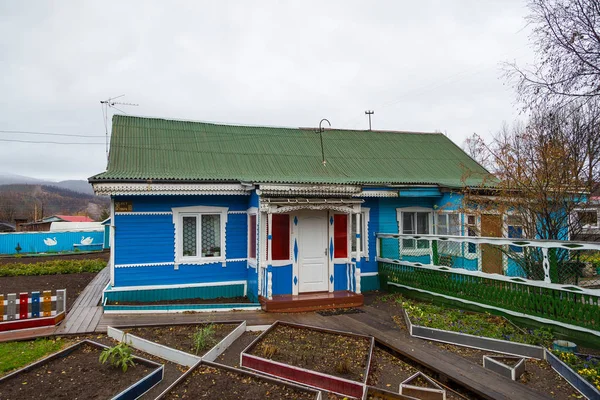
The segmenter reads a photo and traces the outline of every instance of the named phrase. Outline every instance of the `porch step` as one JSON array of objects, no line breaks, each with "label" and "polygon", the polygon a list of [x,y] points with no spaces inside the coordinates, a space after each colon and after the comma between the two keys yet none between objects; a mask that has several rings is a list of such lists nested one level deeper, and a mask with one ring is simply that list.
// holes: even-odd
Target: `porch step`
[{"label": "porch step", "polygon": [[333,292],[325,292],[309,293],[297,295],[274,295],[271,301],[259,295],[259,301],[264,311],[269,312],[302,312],[341,308],[345,308],[358,307],[364,305],[364,295],[347,291],[337,291]]}]

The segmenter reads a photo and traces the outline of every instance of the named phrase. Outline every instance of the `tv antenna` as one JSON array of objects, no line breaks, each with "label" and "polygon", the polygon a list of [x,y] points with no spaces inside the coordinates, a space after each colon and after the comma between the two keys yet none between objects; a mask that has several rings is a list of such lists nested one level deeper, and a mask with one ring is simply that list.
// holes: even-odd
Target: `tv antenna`
[{"label": "tv antenna", "polygon": [[323,140],[322,134],[324,131],[324,127],[323,129],[322,124],[324,121],[328,123],[330,128],[331,128],[331,124],[329,120],[324,118],[320,121],[319,126],[320,142],[321,146],[322,158],[322,162],[323,166],[326,166],[326,161],[324,153]]},{"label": "tv antenna", "polygon": [[105,142],[107,162],[108,165],[109,153],[109,141],[108,124],[109,108],[114,109],[128,116],[128,114],[116,106],[139,106],[139,104],[120,102],[114,101],[125,96],[125,94],[103,100],[100,101],[102,109],[103,116],[105,128],[105,134],[106,138]]}]

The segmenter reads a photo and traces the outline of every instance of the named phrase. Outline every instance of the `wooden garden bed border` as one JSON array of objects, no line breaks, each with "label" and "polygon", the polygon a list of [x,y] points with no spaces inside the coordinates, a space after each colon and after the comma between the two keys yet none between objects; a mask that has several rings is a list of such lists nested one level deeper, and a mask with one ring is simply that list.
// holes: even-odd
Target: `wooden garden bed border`
[{"label": "wooden garden bed border", "polygon": [[[150,367],[155,367],[156,369],[124,390],[112,397],[112,400],[132,400],[136,399],[148,391],[162,380],[164,375],[164,365],[134,355],[133,358],[137,363],[144,364]],[[0,384],[23,372],[29,371],[53,360],[66,356],[86,344],[103,350],[111,347],[86,339],[84,339],[60,351],[0,378]]]},{"label": "wooden garden bed border", "polygon": [[589,399],[596,399],[600,398],[600,391],[597,389],[589,382],[556,356],[548,349],[544,349],[546,358],[548,362],[556,372],[560,375],[572,386],[583,395]]},{"label": "wooden garden bed border", "polygon": [[189,376],[193,374],[194,370],[203,365],[219,369],[223,369],[236,374],[244,375],[272,383],[292,387],[296,389],[315,393],[315,400],[322,400],[321,392],[312,388],[284,380],[274,378],[250,371],[232,367],[217,363],[205,360],[201,360],[189,369],[160,394],[158,396],[155,400],[159,400],[165,398],[169,393],[173,389],[188,378]]},{"label": "wooden garden bed border", "polygon": [[[318,389],[330,391],[337,394],[359,398],[363,397],[366,390],[367,383],[375,341],[375,337],[343,331],[280,321],[275,322],[246,347],[240,354],[240,366],[280,379],[293,382],[298,382],[304,385]],[[371,343],[368,352],[368,358],[363,381],[355,381],[320,372],[314,371],[306,368],[298,367],[250,354],[249,353],[262,339],[279,325],[312,330],[325,333],[334,334],[351,337],[359,337],[368,339]]]},{"label": "wooden garden bed border", "polygon": [[525,358],[513,356],[512,357],[519,359],[514,366],[507,365],[496,360],[498,358],[503,358],[495,356],[485,355],[483,357],[483,366],[488,369],[508,378],[514,381],[518,380],[525,371]]},{"label": "wooden garden bed border", "polygon": [[488,351],[523,357],[539,359],[541,360],[545,359],[544,348],[540,346],[535,346],[527,344],[479,336],[457,332],[425,327],[412,324],[405,309],[402,310],[405,322],[411,336],[419,338],[473,348]]},{"label": "wooden garden bed border", "polygon": [[[164,324],[150,324],[131,326],[116,326],[118,327],[107,326],[107,332],[108,336],[120,342],[124,340],[130,345],[135,348],[158,357],[184,366],[191,367],[203,359],[209,361],[214,361],[221,354],[238,338],[246,331],[246,321],[217,321],[213,322],[203,322]],[[123,331],[124,329],[133,328],[156,327],[182,326],[197,325],[207,325],[209,324],[219,324],[238,325],[232,331],[202,356],[199,356],[157,343]]]}]

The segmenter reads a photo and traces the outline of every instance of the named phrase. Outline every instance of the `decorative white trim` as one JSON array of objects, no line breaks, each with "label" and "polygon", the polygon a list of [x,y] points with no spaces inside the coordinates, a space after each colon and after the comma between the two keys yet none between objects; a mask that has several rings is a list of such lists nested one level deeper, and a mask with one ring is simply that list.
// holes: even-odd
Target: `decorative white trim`
[{"label": "decorative white trim", "polygon": [[332,263],[334,264],[338,264],[338,265],[342,264],[346,264],[350,262],[350,258],[333,258]]},{"label": "decorative white trim", "polygon": [[304,210],[327,210],[336,211],[342,213],[352,213],[353,209],[352,205],[348,206],[330,204],[301,204],[297,205],[293,205],[275,208],[271,207],[268,208],[268,212],[273,213],[290,213],[295,211]]},{"label": "decorative white trim", "polygon": [[144,267],[165,266],[170,266],[176,264],[173,262],[158,262],[156,263],[146,263],[126,264],[117,264],[116,263],[115,268],[125,268]]},{"label": "decorative white trim", "polygon": [[[170,266],[175,264],[175,262],[159,262],[155,263],[146,263],[124,264],[119,264],[115,265],[115,268],[128,268],[145,267],[166,266]],[[187,262],[177,263],[180,265],[190,265],[194,266],[199,265],[216,264],[223,263],[220,261],[207,261],[203,262]],[[235,259],[226,259],[225,261],[226,263],[233,262],[244,262],[248,260],[245,258],[239,258]]]},{"label": "decorative white trim", "polygon": [[274,267],[281,267],[291,265],[293,265],[293,261],[291,260],[271,260],[271,266]]},{"label": "decorative white trim", "polygon": [[174,214],[170,211],[149,211],[145,212],[115,212],[115,215],[119,216],[124,215],[170,215]]},{"label": "decorative white trim", "polygon": [[228,211],[227,213],[231,215],[232,214],[247,214],[247,211],[245,210],[236,210],[232,211]]},{"label": "decorative white trim", "polygon": [[[365,207],[361,207],[361,219],[364,223],[364,231],[362,225],[360,234],[361,236],[361,241],[364,239],[364,247],[362,241],[361,243],[361,249],[360,254],[361,258],[365,258],[366,261],[370,261],[369,252],[369,234],[370,212],[370,208]],[[351,257],[357,258],[356,252],[351,252]]]},{"label": "decorative white trim", "polygon": [[[258,207],[249,207],[245,212],[247,215],[247,257],[249,265],[253,263],[252,267],[256,268],[258,264],[258,252],[260,240],[258,225],[259,227]],[[255,234],[255,258],[250,257],[250,236],[252,227],[250,225],[250,220],[251,216],[255,216],[255,224],[254,228]]]},{"label": "decorative white trim", "polygon": [[[174,252],[175,268],[177,269],[180,264],[186,264],[199,265],[220,262],[225,266],[226,260],[226,231],[228,208],[224,207],[200,206],[192,206],[188,207],[176,207],[172,208],[173,213],[174,235]],[[220,256],[214,257],[201,257],[201,240],[199,240],[199,245],[197,250],[198,256],[194,257],[184,257],[181,253],[181,249],[179,245],[179,239],[182,234],[181,230],[183,226],[182,218],[187,215],[196,217],[200,233],[201,231],[201,215],[206,214],[219,214],[221,218],[220,225],[221,232],[220,233],[220,252]],[[200,239],[201,235],[198,235],[197,239]]]},{"label": "decorative white trim", "polygon": [[247,280],[240,280],[238,281],[232,281],[210,282],[201,283],[185,284],[159,285],[134,286],[112,287],[107,290],[105,288],[105,292],[137,291],[151,290],[162,289],[178,289],[185,288],[204,287],[223,286],[240,285],[244,285],[244,292],[246,292]]},{"label": "decorative white trim", "polygon": [[383,190],[370,190],[366,191],[364,190],[359,193],[352,196],[355,197],[365,197],[369,198],[370,197],[391,198],[395,198],[399,197],[399,191],[397,190],[393,191]]},{"label": "decorative white trim", "polygon": [[178,183],[153,183],[150,181],[146,183],[92,183],[96,195],[199,195],[250,195],[249,187],[239,184],[200,184]]},{"label": "decorative white trim", "polygon": [[594,335],[600,337],[600,332],[590,329],[557,321],[522,313],[513,311],[468,300],[442,294],[425,290],[392,282],[388,282],[388,285],[391,285],[425,293],[468,304],[476,305],[480,307],[500,311],[504,313],[519,317],[531,319],[546,324],[551,324],[561,326],[573,330],[589,333]]},{"label": "decorative white trim", "polygon": [[369,276],[378,276],[378,272],[361,272],[360,276],[362,277]]},{"label": "decorative white trim", "polygon": [[310,194],[311,195],[321,195],[325,196],[334,195],[341,195],[356,194],[360,192],[361,190],[360,186],[348,185],[330,185],[324,184],[316,185],[296,184],[298,185],[288,184],[259,184],[260,195],[279,195],[288,194],[294,196]]}]

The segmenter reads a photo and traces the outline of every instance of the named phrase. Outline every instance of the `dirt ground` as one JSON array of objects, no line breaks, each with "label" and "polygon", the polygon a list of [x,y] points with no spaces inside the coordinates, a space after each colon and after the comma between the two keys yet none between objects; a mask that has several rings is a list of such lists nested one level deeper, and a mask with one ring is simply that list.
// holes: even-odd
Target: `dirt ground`
[{"label": "dirt ground", "polygon": [[[532,389],[552,398],[559,399],[567,399],[582,398],[580,394],[565,380],[557,373],[553,370],[547,362],[542,360],[528,359],[526,362],[526,371],[519,381]],[[380,294],[372,294],[365,297],[365,304],[378,309],[385,311],[392,316],[397,316],[394,319],[399,327],[401,333],[409,337],[408,331],[401,316],[402,307],[393,301],[385,301]],[[472,362],[481,366],[483,365],[483,355],[494,355],[494,353],[470,348],[429,341],[439,348],[441,352],[451,352],[459,355]]]},{"label": "dirt ground", "polygon": [[91,281],[96,275],[96,273],[80,273],[78,274],[50,275],[32,276],[0,277],[0,294],[4,294],[37,291],[51,290],[54,296],[56,289],[67,289],[67,310],[69,310],[75,300],[83,290]]}]

